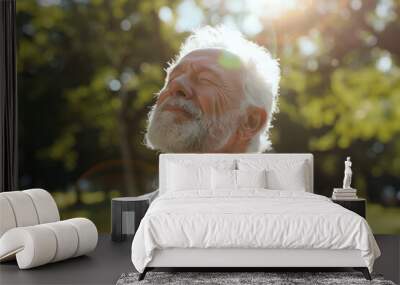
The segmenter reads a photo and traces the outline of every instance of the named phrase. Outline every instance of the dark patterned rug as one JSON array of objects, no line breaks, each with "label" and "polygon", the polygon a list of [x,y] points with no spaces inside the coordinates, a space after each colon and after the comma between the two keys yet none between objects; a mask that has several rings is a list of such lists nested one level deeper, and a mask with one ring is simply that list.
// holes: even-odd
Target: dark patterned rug
[{"label": "dark patterned rug", "polygon": [[396,285],[392,281],[386,280],[380,275],[372,275],[373,281],[366,280],[360,272],[148,272],[144,280],[138,282],[138,273],[132,273],[122,274],[116,284],[119,285],[131,285],[138,284],[142,285],[149,284],[156,284],[160,285],[165,284],[179,285],[194,284],[232,285],[253,284],[293,285],[302,284],[325,284],[332,285],[363,284]]}]

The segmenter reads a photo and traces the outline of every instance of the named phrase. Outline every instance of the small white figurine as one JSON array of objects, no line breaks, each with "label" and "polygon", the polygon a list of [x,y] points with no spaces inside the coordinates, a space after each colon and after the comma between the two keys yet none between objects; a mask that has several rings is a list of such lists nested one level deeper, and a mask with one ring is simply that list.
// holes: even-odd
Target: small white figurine
[{"label": "small white figurine", "polygon": [[345,174],[343,182],[343,189],[352,189],[351,187],[352,169],[351,170],[352,162],[350,161],[350,157],[347,157],[347,160],[345,162],[345,170],[344,174]]}]

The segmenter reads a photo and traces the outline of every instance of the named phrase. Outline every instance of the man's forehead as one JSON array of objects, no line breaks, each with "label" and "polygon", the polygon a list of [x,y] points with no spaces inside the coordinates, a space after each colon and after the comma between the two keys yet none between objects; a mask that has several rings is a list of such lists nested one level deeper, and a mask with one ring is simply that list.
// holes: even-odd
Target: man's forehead
[{"label": "man's forehead", "polygon": [[220,68],[231,70],[237,70],[241,68],[241,63],[240,58],[236,55],[226,50],[218,48],[208,48],[204,49],[199,49],[192,51],[186,55],[179,61],[178,65],[184,65],[188,63],[194,63],[208,65],[213,65]]}]

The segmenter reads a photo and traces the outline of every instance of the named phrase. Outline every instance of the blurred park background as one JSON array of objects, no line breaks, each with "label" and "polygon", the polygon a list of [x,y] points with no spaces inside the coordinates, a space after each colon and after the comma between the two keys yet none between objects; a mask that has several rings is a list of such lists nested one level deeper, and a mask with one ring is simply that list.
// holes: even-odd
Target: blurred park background
[{"label": "blurred park background", "polygon": [[390,0],[328,0],[324,1],[266,0],[251,1],[247,0],[173,0],[18,0],[17,5],[18,42],[19,164],[19,188],[42,187],[52,192],[61,210],[62,217],[86,216],[94,220],[101,232],[110,231],[110,197],[139,195],[157,189],[158,154],[142,145],[148,110],[154,102],[154,95],[163,85],[165,63],[172,58],[191,29],[205,25],[223,24],[239,29],[247,37],[268,48],[280,61],[282,72],[279,108],[272,132],[273,149],[277,152],[313,152],[315,161],[315,193],[330,196],[333,188],[342,185],[345,157],[351,155],[353,162],[353,187],[357,187],[359,196],[368,198],[367,217],[374,233],[400,233],[400,1]]}]

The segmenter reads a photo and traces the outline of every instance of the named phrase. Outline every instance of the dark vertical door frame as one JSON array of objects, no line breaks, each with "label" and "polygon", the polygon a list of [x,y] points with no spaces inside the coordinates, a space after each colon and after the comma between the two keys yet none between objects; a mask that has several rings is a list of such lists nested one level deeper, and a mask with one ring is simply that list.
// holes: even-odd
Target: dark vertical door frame
[{"label": "dark vertical door frame", "polygon": [[18,141],[17,98],[16,49],[16,0],[0,0],[0,136],[0,191],[12,191],[17,190],[18,172]]}]

